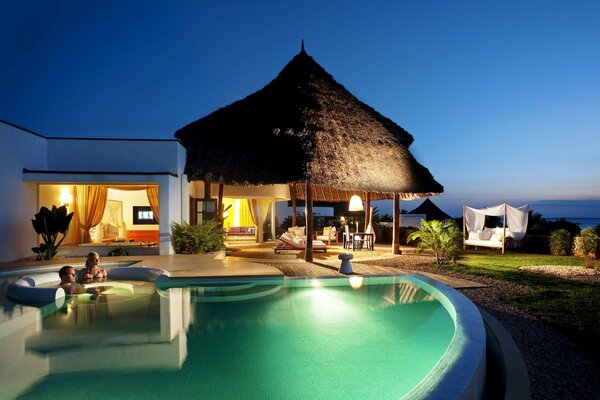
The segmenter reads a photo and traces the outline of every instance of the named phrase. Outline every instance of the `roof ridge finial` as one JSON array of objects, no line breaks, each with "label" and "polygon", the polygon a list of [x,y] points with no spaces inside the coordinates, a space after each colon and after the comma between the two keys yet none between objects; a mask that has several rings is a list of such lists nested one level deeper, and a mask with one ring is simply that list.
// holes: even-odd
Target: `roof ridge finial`
[{"label": "roof ridge finial", "polygon": [[304,43],[304,39],[302,39],[301,42],[301,53],[305,52]]}]

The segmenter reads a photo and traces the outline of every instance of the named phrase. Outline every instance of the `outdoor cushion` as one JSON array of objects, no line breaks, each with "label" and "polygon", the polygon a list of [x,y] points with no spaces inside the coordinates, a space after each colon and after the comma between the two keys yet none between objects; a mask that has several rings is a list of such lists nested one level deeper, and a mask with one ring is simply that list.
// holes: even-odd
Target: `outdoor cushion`
[{"label": "outdoor cushion", "polygon": [[494,233],[489,240],[493,242],[501,242],[502,240],[502,235],[498,235],[497,233]]},{"label": "outdoor cushion", "polygon": [[469,232],[468,239],[469,240],[478,240],[482,239],[481,237],[481,233],[483,232]]},{"label": "outdoor cushion", "polygon": [[[492,230],[488,229],[484,229],[483,231],[479,232],[478,237],[479,240],[490,240],[492,236],[494,233]],[[476,240],[478,239],[473,239]]]}]

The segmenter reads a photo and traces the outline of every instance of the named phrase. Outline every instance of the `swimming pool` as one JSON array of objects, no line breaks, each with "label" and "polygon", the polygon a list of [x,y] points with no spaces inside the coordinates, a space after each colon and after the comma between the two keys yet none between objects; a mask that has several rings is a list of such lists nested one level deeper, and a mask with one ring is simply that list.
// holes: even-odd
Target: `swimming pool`
[{"label": "swimming pool", "polygon": [[394,277],[311,279],[288,279],[233,282],[184,287],[169,287],[143,282],[125,282],[131,286],[112,287],[96,298],[82,295],[70,299],[58,310],[53,306],[38,308],[15,305],[3,299],[4,314],[0,327],[0,349],[3,355],[0,365],[0,399],[61,399],[65,397],[90,399],[239,398],[273,399],[324,398],[328,399],[475,398],[481,393],[485,338],[481,319],[474,306],[457,292],[424,278]]}]

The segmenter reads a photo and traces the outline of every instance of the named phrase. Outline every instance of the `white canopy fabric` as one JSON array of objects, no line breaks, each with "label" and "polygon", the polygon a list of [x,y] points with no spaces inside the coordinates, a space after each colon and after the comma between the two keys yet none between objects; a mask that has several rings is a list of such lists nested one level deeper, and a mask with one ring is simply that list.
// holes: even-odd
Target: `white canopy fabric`
[{"label": "white canopy fabric", "polygon": [[485,216],[502,216],[506,215],[506,225],[510,230],[515,240],[522,240],[527,230],[528,218],[528,213],[529,209],[527,205],[516,208],[504,203],[500,205],[478,209],[464,206],[464,216],[466,225],[469,232],[479,231],[483,229],[485,220]]}]

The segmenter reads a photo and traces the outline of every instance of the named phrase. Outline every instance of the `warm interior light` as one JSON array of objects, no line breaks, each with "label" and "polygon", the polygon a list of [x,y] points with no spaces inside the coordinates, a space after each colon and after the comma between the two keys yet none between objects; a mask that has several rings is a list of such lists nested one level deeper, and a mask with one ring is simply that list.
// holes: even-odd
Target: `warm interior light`
[{"label": "warm interior light", "polygon": [[72,203],[73,199],[72,195],[68,192],[64,190],[61,193],[60,200],[63,205],[68,206]]},{"label": "warm interior light", "polygon": [[357,195],[353,195],[350,199],[349,206],[349,211],[363,211],[364,209],[361,198]]},{"label": "warm interior light", "polygon": [[352,288],[355,289],[359,289],[362,285],[363,281],[363,277],[361,276],[350,276],[349,278],[349,282]]},{"label": "warm interior light", "polygon": [[240,217],[241,211],[240,213],[241,207],[240,201],[239,199],[235,199],[234,201],[233,212],[234,213],[233,218],[233,225],[231,226],[240,226]]}]

